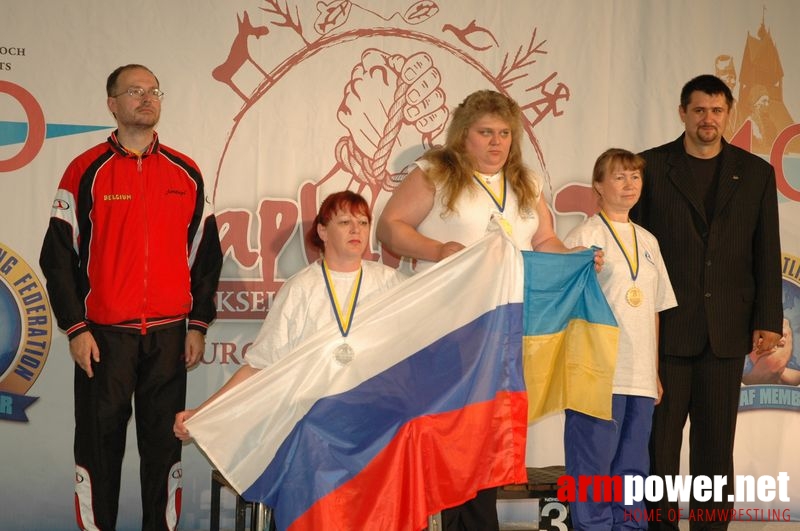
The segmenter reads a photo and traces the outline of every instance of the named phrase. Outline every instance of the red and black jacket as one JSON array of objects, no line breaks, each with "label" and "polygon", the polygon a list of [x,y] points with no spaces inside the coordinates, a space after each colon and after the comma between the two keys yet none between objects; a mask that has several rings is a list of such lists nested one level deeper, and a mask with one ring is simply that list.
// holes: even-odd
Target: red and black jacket
[{"label": "red and black jacket", "polygon": [[59,327],[71,338],[86,330],[90,323],[132,329],[145,333],[147,329],[182,322],[188,317],[188,328],[204,332],[217,314],[213,300],[222,264],[222,256],[215,219],[205,198],[203,180],[197,165],[188,157],[159,143],[157,135],[144,153],[137,155],[125,150],[113,132],[108,140],[81,154],[67,168],[61,180],[52,208],[50,221],[41,252],[40,265],[47,280],[47,288]]}]

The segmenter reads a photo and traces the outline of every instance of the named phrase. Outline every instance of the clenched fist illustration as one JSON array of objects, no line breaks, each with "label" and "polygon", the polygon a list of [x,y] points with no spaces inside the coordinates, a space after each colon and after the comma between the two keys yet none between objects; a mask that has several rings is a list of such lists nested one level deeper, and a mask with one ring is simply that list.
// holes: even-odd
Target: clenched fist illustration
[{"label": "clenched fist illustration", "polygon": [[448,118],[444,92],[441,88],[441,75],[428,54],[423,52],[409,56],[391,55],[376,49],[366,49],[362,55],[361,62],[353,68],[350,80],[345,87],[344,96],[337,113],[338,120],[349,132],[349,137],[343,137],[337,145],[337,160],[354,176],[355,180],[374,188],[394,189],[386,167],[394,152],[415,146],[430,147],[432,140],[443,130]]}]

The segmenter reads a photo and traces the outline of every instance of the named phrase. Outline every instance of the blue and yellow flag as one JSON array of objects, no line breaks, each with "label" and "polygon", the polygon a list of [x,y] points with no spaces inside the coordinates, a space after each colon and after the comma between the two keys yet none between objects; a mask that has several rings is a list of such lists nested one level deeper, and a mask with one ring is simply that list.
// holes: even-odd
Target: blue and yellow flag
[{"label": "blue and yellow flag", "polygon": [[592,250],[577,253],[561,254],[533,252],[523,252],[524,264],[524,289],[523,358],[524,376],[528,393],[528,422],[553,412],[570,409],[603,419],[611,419],[611,399],[619,333],[617,323],[601,289],[594,268]]}]

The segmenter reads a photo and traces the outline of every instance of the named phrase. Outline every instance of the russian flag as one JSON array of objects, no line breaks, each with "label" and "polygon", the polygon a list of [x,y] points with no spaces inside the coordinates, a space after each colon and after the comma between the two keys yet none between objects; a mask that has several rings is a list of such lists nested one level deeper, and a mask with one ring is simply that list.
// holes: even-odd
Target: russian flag
[{"label": "russian flag", "polygon": [[325,331],[309,339],[291,355],[256,374],[213,402],[186,423],[196,442],[242,497],[273,507],[278,529],[423,530],[428,516],[472,498],[479,489],[526,481],[525,456],[528,405],[522,367],[524,259],[499,229],[473,245],[379,297],[359,306],[347,340],[356,353],[353,361],[344,366],[334,360],[333,349],[342,342],[337,330]]}]

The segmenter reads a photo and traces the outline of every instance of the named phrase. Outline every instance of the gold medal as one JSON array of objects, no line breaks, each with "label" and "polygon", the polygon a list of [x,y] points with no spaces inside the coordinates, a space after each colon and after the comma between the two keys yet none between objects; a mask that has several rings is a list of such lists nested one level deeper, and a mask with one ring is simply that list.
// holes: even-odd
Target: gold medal
[{"label": "gold medal", "polygon": [[627,290],[625,297],[626,301],[629,305],[633,307],[637,307],[641,305],[643,301],[644,295],[641,289],[634,285]]},{"label": "gold medal", "polygon": [[501,171],[500,190],[499,197],[477,173],[473,175],[478,184],[488,195],[496,207],[499,214],[496,218],[498,223],[507,235],[511,236],[513,231],[511,223],[502,216],[506,205],[506,182],[504,176]]},{"label": "gold medal", "polygon": [[498,216],[497,221],[501,228],[505,231],[508,236],[512,236],[513,229],[510,222],[502,216]]},{"label": "gold medal", "polygon": [[[599,217],[610,231],[613,238],[625,257],[630,272],[631,280],[635,282],[639,272],[638,247],[638,241],[635,226],[631,225],[634,246],[633,253],[629,253],[623,244],[621,239],[608,218],[602,210],[599,213]],[[629,288],[625,294],[625,301],[632,307],[637,307],[641,305],[644,299],[644,292],[634,284]]]}]

